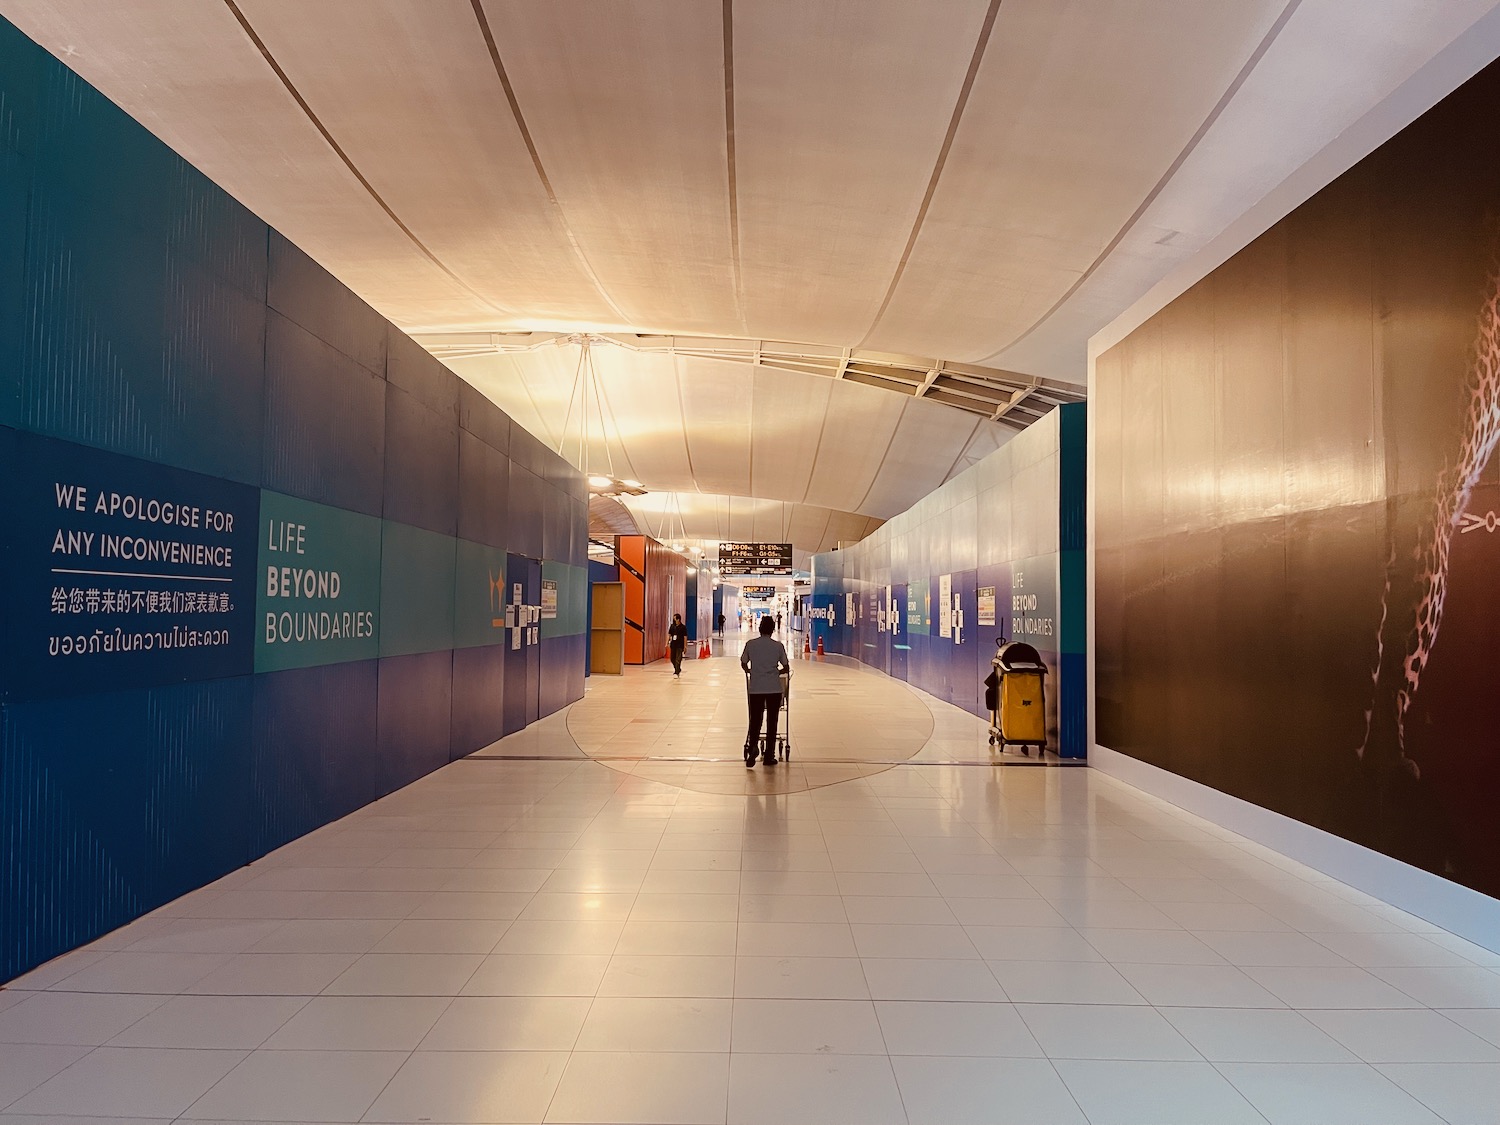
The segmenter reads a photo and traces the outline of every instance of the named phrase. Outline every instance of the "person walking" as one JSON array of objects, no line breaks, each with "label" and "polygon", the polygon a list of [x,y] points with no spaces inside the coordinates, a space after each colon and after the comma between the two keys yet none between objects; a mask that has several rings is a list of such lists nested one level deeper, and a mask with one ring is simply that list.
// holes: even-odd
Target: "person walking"
[{"label": "person walking", "polygon": [[721,612],[717,618],[717,632],[722,638],[724,635],[725,627],[727,619],[726,615]]},{"label": "person walking", "polygon": [[782,617],[782,613],[778,610],[775,616],[775,629],[778,633],[781,631],[783,618]]},{"label": "person walking", "polygon": [[687,639],[687,630],[683,622],[681,614],[674,614],[672,623],[669,627],[669,652],[674,671],[672,675],[680,677]]},{"label": "person walking", "polygon": [[763,764],[772,766],[776,761],[775,750],[780,708],[782,698],[781,675],[791,670],[788,654],[783,644],[771,636],[775,625],[768,615],[760,619],[759,636],[743,644],[740,663],[748,678],[749,723],[744,754],[747,766],[754,766],[756,744],[764,724],[766,736]]}]

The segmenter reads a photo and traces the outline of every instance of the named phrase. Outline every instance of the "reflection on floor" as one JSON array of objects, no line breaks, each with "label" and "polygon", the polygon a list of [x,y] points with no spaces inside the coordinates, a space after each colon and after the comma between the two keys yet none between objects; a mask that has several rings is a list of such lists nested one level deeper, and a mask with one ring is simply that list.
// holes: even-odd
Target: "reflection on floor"
[{"label": "reflection on floor", "polygon": [[109,1121],[862,1123],[1305,1123],[1494,1122],[1500,1085],[1500,958],[1087,769],[1013,769],[905,764],[873,776],[790,795],[726,796],[688,791],[588,761],[464,760],[0,991],[0,1123]]},{"label": "reflection on floor", "polygon": [[[803,656],[800,636],[792,633],[788,645],[794,665],[791,723],[795,748],[790,769],[745,771],[741,756],[746,726],[744,680],[737,663],[740,646],[751,635],[746,631],[712,643],[712,657],[685,661],[683,676],[673,677],[669,661],[628,668],[622,677],[591,676],[584,701],[475,756],[482,758],[594,758],[618,770],[702,792],[725,794],[789,793],[876,774],[904,761],[1020,765],[1040,765],[1040,757],[990,748],[985,721],[912,687],[844,658]],[[1064,764],[1050,752],[1045,758],[1052,765]]]},{"label": "reflection on floor", "polygon": [[621,771],[703,792],[730,794],[788,793],[873,775],[916,756],[929,742],[934,730],[933,714],[916,692],[900,682],[862,668],[815,660],[795,659],[789,706],[781,721],[791,720],[792,763],[747,771],[741,755],[747,727],[745,678],[737,662],[743,634],[713,643],[715,656],[685,662],[683,675],[673,677],[669,661],[629,668],[621,677],[591,676],[585,699],[567,711],[567,733],[583,753]]}]

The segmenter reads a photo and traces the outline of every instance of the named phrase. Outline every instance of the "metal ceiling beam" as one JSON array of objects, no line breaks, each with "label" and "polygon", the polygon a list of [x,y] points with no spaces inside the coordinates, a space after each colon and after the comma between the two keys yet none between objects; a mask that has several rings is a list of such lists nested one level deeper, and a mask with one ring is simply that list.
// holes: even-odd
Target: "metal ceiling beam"
[{"label": "metal ceiling beam", "polygon": [[1028,386],[1015,392],[1009,401],[997,408],[991,417],[993,421],[1001,421],[1035,390],[1040,386],[1040,380],[1033,379]]},{"label": "metal ceiling beam", "polygon": [[[414,338],[440,359],[458,359],[484,355],[533,351],[548,344],[610,343],[635,352],[658,353],[742,363],[863,384],[928,400],[1019,429],[1059,404],[1086,401],[1086,389],[1071,384],[968,363],[843,347],[759,338],[632,333],[486,332],[417,333]],[[1038,407],[1016,408],[1032,398]],[[996,405],[998,395],[1008,396]]]}]

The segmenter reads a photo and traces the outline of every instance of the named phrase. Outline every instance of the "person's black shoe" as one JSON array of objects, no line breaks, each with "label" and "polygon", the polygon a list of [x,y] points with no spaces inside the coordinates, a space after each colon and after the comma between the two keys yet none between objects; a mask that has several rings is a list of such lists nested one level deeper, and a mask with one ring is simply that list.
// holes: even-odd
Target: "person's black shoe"
[{"label": "person's black shoe", "polygon": [[756,751],[752,744],[747,743],[743,751],[746,768],[753,768],[756,757]]},{"label": "person's black shoe", "polygon": [[768,755],[762,759],[764,766],[772,766],[777,764],[777,760],[774,756]]}]

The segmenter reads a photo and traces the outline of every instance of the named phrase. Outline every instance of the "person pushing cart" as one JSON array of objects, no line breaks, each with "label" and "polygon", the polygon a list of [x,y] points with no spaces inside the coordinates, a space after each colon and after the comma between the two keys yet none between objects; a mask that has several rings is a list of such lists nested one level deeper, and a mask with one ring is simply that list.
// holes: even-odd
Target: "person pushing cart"
[{"label": "person pushing cart", "polygon": [[[789,756],[788,740],[784,731],[778,744],[778,721],[787,696],[787,686],[791,668],[789,657],[783,644],[771,636],[775,626],[771,618],[767,616],[760,619],[759,636],[743,645],[740,663],[747,676],[749,723],[744,751],[745,765],[752,768],[759,749],[764,765],[775,765],[779,747],[783,761]],[[763,723],[766,737],[761,741]]]}]

